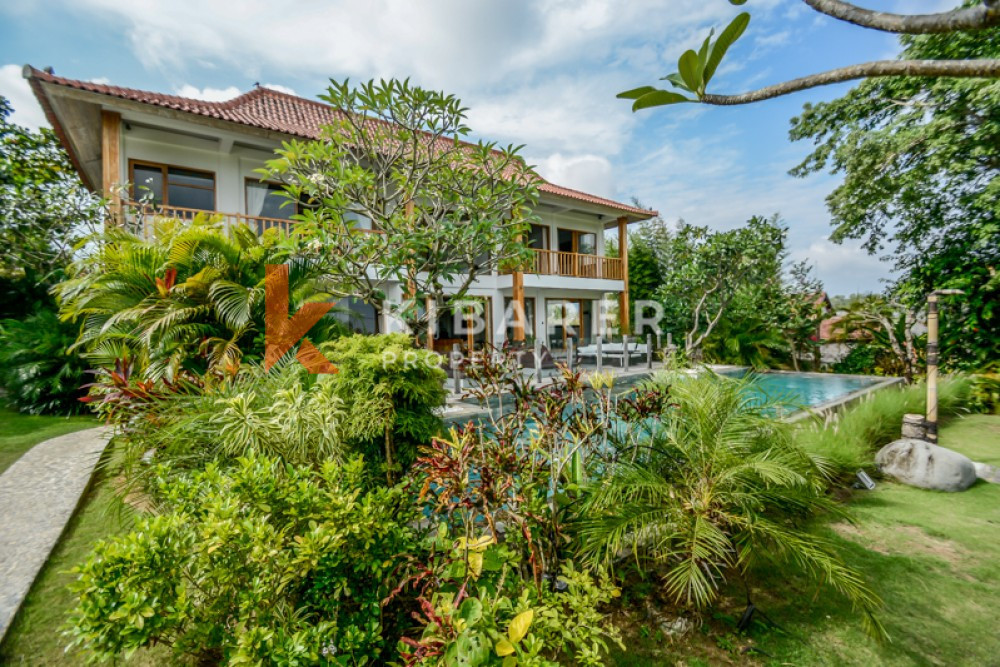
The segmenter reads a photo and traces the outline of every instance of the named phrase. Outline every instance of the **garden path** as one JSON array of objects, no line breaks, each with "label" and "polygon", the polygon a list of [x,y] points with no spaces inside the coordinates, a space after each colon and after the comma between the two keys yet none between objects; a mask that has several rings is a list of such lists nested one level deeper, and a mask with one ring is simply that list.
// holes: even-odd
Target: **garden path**
[{"label": "garden path", "polygon": [[25,453],[0,476],[0,641],[4,636],[16,613],[72,516],[91,479],[96,465],[109,440],[110,430],[103,426],[57,437],[41,442]]}]

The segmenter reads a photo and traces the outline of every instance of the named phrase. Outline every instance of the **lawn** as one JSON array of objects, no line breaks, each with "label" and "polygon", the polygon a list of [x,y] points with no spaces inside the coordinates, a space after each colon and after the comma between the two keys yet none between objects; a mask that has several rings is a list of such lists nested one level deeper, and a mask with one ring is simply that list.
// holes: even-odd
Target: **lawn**
[{"label": "lawn", "polygon": [[93,417],[87,416],[66,417],[29,415],[23,414],[3,406],[0,410],[0,473],[6,470],[26,451],[36,444],[47,439],[95,426],[97,422]]},{"label": "lawn", "polygon": [[[882,481],[874,492],[857,492],[848,503],[856,524],[839,523],[819,529],[883,598],[885,606],[881,615],[892,641],[881,645],[866,636],[848,604],[825,589],[817,599],[816,588],[794,572],[763,569],[757,573],[754,601],[778,627],[759,622],[746,636],[735,631],[735,623],[744,609],[743,590],[733,589],[706,626],[672,642],[654,630],[655,624],[633,621],[628,653],[616,656],[618,665],[701,664],[910,665],[996,664],[1000,643],[995,624],[1000,616],[1000,486],[979,482],[966,492],[948,495]],[[975,415],[953,421],[941,431],[941,443],[982,462],[1000,465],[1000,416]]]}]

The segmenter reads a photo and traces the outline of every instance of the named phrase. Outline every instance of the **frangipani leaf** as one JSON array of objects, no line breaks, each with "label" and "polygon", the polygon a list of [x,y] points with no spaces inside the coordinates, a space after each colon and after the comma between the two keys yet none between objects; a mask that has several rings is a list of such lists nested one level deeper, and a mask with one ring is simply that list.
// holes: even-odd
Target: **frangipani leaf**
[{"label": "frangipani leaf", "polygon": [[661,80],[667,80],[674,86],[681,89],[688,90],[688,89],[683,79],[679,73],[675,72],[661,78]]},{"label": "frangipani leaf", "polygon": [[699,65],[701,70],[704,71],[711,46],[711,40],[714,35],[714,29],[712,29],[704,41],[698,52]]},{"label": "frangipani leaf", "polygon": [[701,69],[697,54],[692,50],[688,50],[683,53],[679,60],[678,65],[679,72],[689,90],[694,91],[699,91],[702,86],[702,80]]},{"label": "frangipani leaf", "polygon": [[637,99],[649,93],[656,91],[657,89],[651,86],[643,86],[616,94],[616,97],[620,99]]},{"label": "frangipani leaf", "polygon": [[725,54],[734,42],[741,37],[747,27],[751,16],[746,12],[742,12],[734,18],[722,32],[712,47],[703,72],[703,77],[705,84],[709,82]]},{"label": "frangipani leaf", "polygon": [[634,112],[645,108],[694,101],[676,92],[659,90],[658,90],[643,96],[635,101],[632,108]]}]

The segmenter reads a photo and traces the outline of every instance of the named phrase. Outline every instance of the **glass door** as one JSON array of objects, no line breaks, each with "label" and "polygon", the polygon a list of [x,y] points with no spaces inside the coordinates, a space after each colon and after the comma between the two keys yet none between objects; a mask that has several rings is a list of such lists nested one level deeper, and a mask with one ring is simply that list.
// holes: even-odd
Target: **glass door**
[{"label": "glass door", "polygon": [[558,299],[549,299],[546,303],[546,317],[548,328],[548,340],[550,349],[557,350],[566,350],[567,342],[571,337],[576,344],[580,340],[583,308],[580,300]]}]

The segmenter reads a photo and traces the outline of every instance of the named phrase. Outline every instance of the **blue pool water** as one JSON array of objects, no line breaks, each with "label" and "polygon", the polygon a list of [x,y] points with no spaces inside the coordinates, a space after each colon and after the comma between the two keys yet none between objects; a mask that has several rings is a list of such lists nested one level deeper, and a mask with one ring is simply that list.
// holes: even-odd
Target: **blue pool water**
[{"label": "blue pool water", "polygon": [[[880,381],[876,378],[829,375],[822,375],[791,373],[761,373],[756,375],[755,391],[763,398],[768,398],[777,402],[788,411],[793,411],[822,404],[868,387]],[[719,373],[731,377],[743,377],[748,373],[744,369]]]}]

